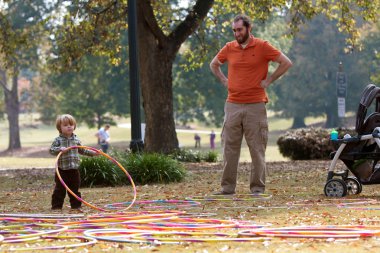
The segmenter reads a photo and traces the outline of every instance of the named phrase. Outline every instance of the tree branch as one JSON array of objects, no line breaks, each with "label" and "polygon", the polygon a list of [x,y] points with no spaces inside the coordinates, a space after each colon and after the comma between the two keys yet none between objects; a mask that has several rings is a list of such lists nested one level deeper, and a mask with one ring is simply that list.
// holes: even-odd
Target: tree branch
[{"label": "tree branch", "polygon": [[0,69],[0,84],[6,92],[7,89],[8,91],[6,84],[6,75],[5,71]]},{"label": "tree branch", "polygon": [[193,8],[186,17],[185,20],[178,25],[169,36],[170,41],[172,42],[175,49],[173,50],[178,50],[182,43],[199,27],[200,23],[204,20],[214,3],[214,0],[197,0]]},{"label": "tree branch", "polygon": [[158,25],[158,24],[154,15],[152,6],[150,0],[141,0],[137,3],[140,4],[140,8],[142,9],[143,17],[145,21],[148,25],[153,34],[158,41],[160,47],[163,47],[167,42],[167,38]]}]

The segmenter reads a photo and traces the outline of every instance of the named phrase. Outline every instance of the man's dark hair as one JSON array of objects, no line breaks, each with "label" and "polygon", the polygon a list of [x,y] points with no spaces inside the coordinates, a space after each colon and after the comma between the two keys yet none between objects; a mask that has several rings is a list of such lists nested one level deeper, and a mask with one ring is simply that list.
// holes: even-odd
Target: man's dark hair
[{"label": "man's dark hair", "polygon": [[243,25],[248,28],[252,25],[251,19],[247,16],[243,14],[240,14],[236,16],[233,21],[235,23],[239,21],[240,20],[244,21],[243,22]]}]

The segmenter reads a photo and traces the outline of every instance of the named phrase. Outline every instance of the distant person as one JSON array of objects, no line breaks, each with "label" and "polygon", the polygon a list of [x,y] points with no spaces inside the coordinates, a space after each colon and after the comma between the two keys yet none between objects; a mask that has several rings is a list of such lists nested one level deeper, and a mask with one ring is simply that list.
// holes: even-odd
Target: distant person
[{"label": "distant person", "polygon": [[215,149],[215,141],[216,135],[213,129],[210,134],[210,147],[211,149]]},{"label": "distant person", "polygon": [[201,145],[201,137],[196,133],[194,136],[195,144],[195,148],[199,147],[200,149]]},{"label": "distant person", "polygon": [[100,145],[101,149],[104,153],[107,153],[109,147],[110,137],[109,128],[110,130],[110,126],[111,125],[107,124],[105,126],[99,129],[96,135],[98,138],[98,144]]},{"label": "distant person", "polygon": [[[58,160],[58,167],[59,173],[65,183],[71,191],[79,197],[81,197],[81,193],[79,192],[80,182],[80,174],[78,169],[80,164],[79,154],[90,156],[94,156],[98,154],[93,151],[81,148],[70,149],[66,151],[66,148],[73,146],[82,146],[81,142],[74,133],[76,126],[76,121],[73,116],[67,114],[57,116],[56,123],[56,127],[59,132],[59,136],[54,139],[49,151],[53,155],[58,155],[61,151],[62,153]],[[56,172],[55,177],[55,187],[52,196],[52,210],[61,210],[63,207],[67,189],[63,186]],[[72,195],[68,193],[70,200],[71,209],[76,210],[80,210],[82,202],[78,200]]]},{"label": "distant person", "polygon": [[[252,24],[250,18],[245,15],[237,15],[232,22],[232,29],[235,40],[227,43],[218,53],[213,59],[210,64],[211,71],[228,90],[228,96],[224,107],[225,115],[222,136],[224,164],[223,165],[223,173],[221,181],[221,191],[216,194],[234,194],[235,192],[240,152],[243,134],[247,142],[252,159],[250,179],[250,192],[254,194],[264,193],[265,189],[265,180],[266,172],[265,153],[268,137],[268,126],[266,108],[266,104],[268,100],[266,89],[272,83],[284,74],[293,64],[286,55],[266,41],[255,37],[251,34]],[[272,74],[268,74],[268,68],[271,61],[279,64]],[[224,63],[228,63],[228,79],[220,68]]]}]

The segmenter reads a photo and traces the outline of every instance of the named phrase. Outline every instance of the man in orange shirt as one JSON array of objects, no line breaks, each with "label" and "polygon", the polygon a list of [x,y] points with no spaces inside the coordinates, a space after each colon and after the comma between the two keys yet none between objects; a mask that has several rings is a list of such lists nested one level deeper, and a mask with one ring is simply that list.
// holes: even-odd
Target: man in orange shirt
[{"label": "man in orange shirt", "polygon": [[[250,180],[250,192],[254,194],[264,193],[265,189],[265,178],[266,172],[265,153],[268,137],[268,125],[265,104],[269,101],[265,89],[273,82],[285,73],[292,65],[292,63],[287,56],[273,46],[268,42],[255,37],[250,33],[252,26],[251,20],[246,15],[239,15],[234,18],[232,25],[232,29],[236,40],[227,43],[214,58],[210,64],[211,71],[228,90],[228,96],[225,105],[225,116],[222,133],[224,168],[221,184],[222,190],[215,194],[221,194],[226,195],[235,193],[237,175],[237,171],[243,134],[248,144],[252,161]],[[268,69],[270,60],[279,64],[275,71],[270,75],[268,75]],[[228,63],[228,79],[224,74],[219,67],[226,62]]]}]

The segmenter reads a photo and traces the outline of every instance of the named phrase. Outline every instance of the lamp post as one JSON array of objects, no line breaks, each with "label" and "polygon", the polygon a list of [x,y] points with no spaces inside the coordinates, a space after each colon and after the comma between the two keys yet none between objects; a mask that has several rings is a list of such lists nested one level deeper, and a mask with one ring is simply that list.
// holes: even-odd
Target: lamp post
[{"label": "lamp post", "polygon": [[131,131],[132,139],[130,143],[130,149],[134,152],[138,152],[143,150],[144,146],[141,136],[141,130],[140,107],[140,94],[139,75],[138,54],[137,31],[137,13],[136,0],[128,0],[128,30],[129,48],[129,52],[130,86],[130,95],[131,117]]},{"label": "lamp post", "polygon": [[344,121],[346,109],[346,105],[345,101],[347,94],[347,77],[344,71],[343,70],[343,65],[341,61],[339,64],[339,69],[336,75],[336,88],[338,107],[338,115],[339,121]]}]

